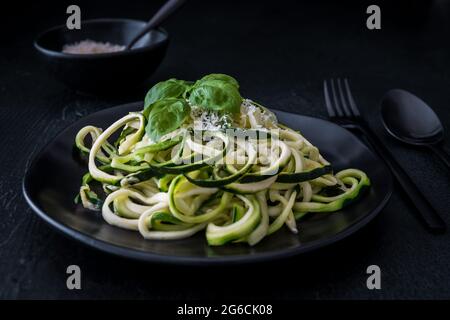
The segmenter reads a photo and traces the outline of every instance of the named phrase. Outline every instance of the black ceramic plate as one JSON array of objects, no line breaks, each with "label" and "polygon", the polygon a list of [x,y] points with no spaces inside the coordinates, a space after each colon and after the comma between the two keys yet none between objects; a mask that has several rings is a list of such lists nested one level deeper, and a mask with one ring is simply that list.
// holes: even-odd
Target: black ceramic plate
[{"label": "black ceramic plate", "polygon": [[291,234],[286,228],[266,238],[254,247],[243,244],[231,244],[220,247],[209,247],[205,240],[204,231],[191,238],[172,241],[160,241],[144,240],[138,232],[128,231],[109,225],[102,219],[101,214],[83,209],[80,205],[75,205],[73,200],[78,191],[82,176],[87,170],[87,165],[79,162],[72,155],[74,139],[79,129],[89,124],[105,128],[130,111],[135,111],[141,108],[141,103],[133,103],[104,110],[85,117],[62,132],[38,154],[25,176],[23,187],[26,200],[39,216],[63,233],[92,247],[118,255],[148,261],[187,264],[238,263],[274,259],[295,255],[333,243],[350,235],[365,225],[378,214],[390,197],[392,190],[392,180],[389,172],[381,160],[374,154],[357,138],[346,130],[332,123],[323,120],[274,110],[281,122],[295,129],[299,129],[313,144],[319,147],[322,153],[333,165],[336,170],[351,167],[365,170],[372,182],[372,186],[358,201],[338,212],[312,215],[300,223],[299,235]]}]

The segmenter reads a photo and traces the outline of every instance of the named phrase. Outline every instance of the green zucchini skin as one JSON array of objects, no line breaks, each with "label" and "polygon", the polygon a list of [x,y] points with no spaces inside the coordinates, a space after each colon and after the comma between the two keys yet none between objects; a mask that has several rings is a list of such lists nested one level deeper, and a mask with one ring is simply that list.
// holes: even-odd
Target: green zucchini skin
[{"label": "green zucchini skin", "polygon": [[170,212],[162,211],[158,211],[153,213],[150,220],[149,225],[150,223],[151,228],[157,231],[179,231],[186,230],[192,227],[192,224],[186,224],[179,220],[174,217]]},{"label": "green zucchini skin", "polygon": [[297,213],[314,212],[319,213],[334,212],[340,210],[345,206],[355,201],[359,197],[370,187],[371,183],[369,178],[366,174],[359,170],[353,169],[347,169],[337,173],[337,176],[341,176],[342,181],[345,183],[350,182],[356,184],[356,187],[352,190],[348,192],[344,192],[339,198],[333,201],[326,203],[320,202],[296,202],[293,207],[293,210]]},{"label": "green zucchini skin", "polygon": [[273,222],[269,227],[267,233],[269,235],[275,232],[281,228],[285,223],[290,212],[295,202],[295,198],[297,194],[297,191],[294,191],[290,196],[288,203],[288,205],[284,208],[282,212]]},{"label": "green zucchini skin", "polygon": [[[178,165],[176,164],[177,160],[181,160],[182,163],[184,160],[191,161],[195,158],[196,154],[194,153],[187,157],[183,159],[181,157],[183,146],[180,150],[179,154],[175,158],[177,159],[172,159],[164,163],[160,163],[152,162],[150,164],[153,169],[163,174],[182,174],[198,170],[207,166],[211,163],[213,163],[221,158],[225,157],[226,153],[226,146],[220,156],[216,156],[209,158],[204,158],[201,160],[186,164]],[[224,137],[223,133],[217,133],[216,136],[220,137],[224,142],[227,147],[229,141]],[[184,138],[182,142],[184,144]]]},{"label": "green zucchini skin", "polygon": [[249,157],[247,163],[239,170],[237,172],[226,177],[220,178],[217,173],[217,169],[213,171],[213,179],[195,179],[190,177],[189,175],[185,174],[185,177],[192,183],[196,185],[201,187],[216,188],[225,186],[230,184],[238,180],[246,174],[250,170],[253,165],[253,162],[256,156],[256,152],[253,157]]},{"label": "green zucchini skin", "polygon": [[181,136],[177,136],[177,137],[154,144],[137,149],[134,153],[137,154],[153,153],[155,152],[164,151],[169,149],[182,142],[182,138]]},{"label": "green zucchini skin", "polygon": [[245,195],[246,194],[253,194],[259,192],[268,188],[271,184],[275,182],[276,176],[266,176],[266,179],[257,182],[251,183],[240,183],[240,181],[223,186],[222,189],[235,194]]},{"label": "green zucchini skin", "polygon": [[243,200],[248,204],[250,204],[247,212],[237,221],[229,225],[223,226],[217,226],[212,223],[208,224],[206,231],[206,237],[207,241],[210,246],[218,246],[223,245],[234,240],[244,237],[252,232],[259,223],[261,219],[261,214],[260,210],[259,205],[255,197],[253,196],[247,196],[248,198],[241,196],[239,197]]},{"label": "green zucchini skin", "polygon": [[333,170],[331,166],[327,165],[322,167],[316,168],[309,171],[304,172],[292,173],[280,173],[277,178],[276,182],[285,183],[298,183],[306,181],[313,180],[327,174],[332,174]]},{"label": "green zucchini skin", "polygon": [[242,172],[240,171],[232,175],[228,176],[224,178],[214,179],[197,179],[191,178],[188,174],[184,174],[184,175],[187,179],[190,182],[196,185],[201,187],[212,188],[217,188],[222,187],[231,183],[239,179],[247,170],[246,170]]},{"label": "green zucchini skin", "polygon": [[158,166],[152,165],[153,169],[161,174],[182,174],[197,170],[198,170],[207,166],[209,165],[204,161],[200,161],[195,163],[183,165],[176,166],[174,165],[170,165]]},{"label": "green zucchini skin", "polygon": [[231,216],[231,220],[233,223],[238,221],[239,220],[244,216],[245,212],[245,208],[237,204],[235,204],[232,209]]},{"label": "green zucchini skin", "polygon": [[136,173],[131,174],[122,179],[121,182],[122,185],[133,185],[140,182],[148,180],[154,177],[160,177],[160,176],[159,172],[157,172],[152,168],[148,168],[143,170]]},{"label": "green zucchini skin", "polygon": [[277,174],[272,175],[268,175],[250,174],[245,174],[240,180],[239,178],[239,183],[243,183],[241,184],[248,183],[255,183],[263,181],[276,175]]},{"label": "green zucchini skin", "polygon": [[116,211],[119,216],[131,219],[137,217],[133,214],[135,213],[131,211],[125,206],[123,200],[122,202],[122,198],[118,197],[119,198],[114,199],[113,203],[115,211]]},{"label": "green zucchini skin", "polygon": [[158,187],[161,192],[168,192],[170,183],[176,176],[177,175],[171,174],[165,174],[167,175],[163,175],[158,181]]},{"label": "green zucchini skin", "polygon": [[169,204],[170,212],[178,219],[186,223],[201,223],[208,222],[215,218],[226,210],[229,203],[232,197],[230,193],[224,192],[221,198],[220,203],[216,208],[208,212],[198,215],[187,215],[182,212],[177,206],[176,201],[176,194],[180,186],[186,179],[183,175],[179,175],[173,179],[170,185],[168,193],[169,193]]}]

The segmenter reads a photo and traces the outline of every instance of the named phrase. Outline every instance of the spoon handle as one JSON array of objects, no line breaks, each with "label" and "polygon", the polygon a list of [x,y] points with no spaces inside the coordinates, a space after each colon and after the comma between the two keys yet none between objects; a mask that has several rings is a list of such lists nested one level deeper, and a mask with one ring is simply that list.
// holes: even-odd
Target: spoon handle
[{"label": "spoon handle", "polygon": [[428,145],[428,146],[440,159],[446,166],[449,171],[450,169],[450,156],[441,146],[435,145]]},{"label": "spoon handle", "polygon": [[151,19],[139,33],[132,39],[126,47],[126,51],[127,50],[131,49],[136,42],[143,36],[151,30],[156,28],[168,17],[175,11],[183,4],[184,4],[186,0],[170,0],[165,3]]},{"label": "spoon handle", "polygon": [[446,225],[444,221],[423,194],[418,188],[408,175],[397,162],[389,150],[385,147],[383,142],[379,139],[375,133],[373,133],[369,126],[364,123],[360,123],[358,128],[367,139],[369,143],[387,164],[398,183],[410,201],[415,207],[419,216],[424,224],[429,230],[440,234],[446,230]]}]

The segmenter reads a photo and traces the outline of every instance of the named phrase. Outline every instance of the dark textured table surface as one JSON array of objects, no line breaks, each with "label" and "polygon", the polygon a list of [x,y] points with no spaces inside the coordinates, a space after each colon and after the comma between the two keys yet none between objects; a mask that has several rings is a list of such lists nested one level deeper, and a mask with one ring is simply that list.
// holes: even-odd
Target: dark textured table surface
[{"label": "dark textured table surface", "polygon": [[[240,298],[311,299],[450,298],[450,232],[440,235],[433,235],[424,230],[414,215],[414,211],[397,188],[390,202],[373,222],[350,238],[317,252],[274,263],[224,268],[192,268],[144,264],[108,255],[83,246],[57,233],[35,215],[25,202],[21,188],[22,177],[33,156],[61,130],[87,114],[121,103],[143,99],[144,88],[112,98],[102,98],[84,95],[66,88],[51,78],[37,59],[31,43],[39,30],[65,22],[68,1],[50,5],[40,2],[17,4],[10,8],[2,8],[0,58],[0,161],[0,298],[149,298],[153,299]],[[195,79],[206,73],[221,72],[233,75],[240,81],[243,95],[254,98],[273,108],[326,118],[322,94],[322,79],[334,76],[349,76],[357,101],[373,128],[383,136],[389,148],[446,221],[450,225],[450,175],[436,158],[425,150],[402,145],[383,135],[379,118],[378,101],[386,90],[397,87],[412,91],[432,105],[446,128],[450,128],[450,87],[449,30],[450,8],[445,1],[398,1],[396,7],[382,1],[382,30],[370,31],[365,27],[367,3],[314,1],[298,3],[283,1],[261,2],[193,1],[165,25],[171,35],[171,44],[165,59],[148,84],[171,77]],[[113,17],[148,18],[161,2],[146,1],[134,2],[81,2],[82,18]],[[69,291],[66,287],[66,267],[72,264],[80,265],[82,272],[82,290]],[[369,291],[366,287],[366,267],[372,264],[380,265],[382,275],[382,290]],[[27,22],[16,25],[17,18]],[[450,137],[446,132],[448,149]]]}]

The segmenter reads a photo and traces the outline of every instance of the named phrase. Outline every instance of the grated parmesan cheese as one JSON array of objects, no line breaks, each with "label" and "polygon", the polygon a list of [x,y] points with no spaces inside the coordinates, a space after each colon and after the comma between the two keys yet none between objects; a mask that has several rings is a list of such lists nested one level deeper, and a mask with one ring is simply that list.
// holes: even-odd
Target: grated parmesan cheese
[{"label": "grated parmesan cheese", "polygon": [[240,110],[240,115],[236,122],[228,115],[223,115],[213,111],[207,111],[199,107],[192,106],[190,115],[193,123],[188,124],[197,130],[218,130],[232,127],[251,128],[264,128],[268,129],[277,127],[277,117],[269,110],[256,105],[249,99],[243,99]]},{"label": "grated parmesan cheese", "polygon": [[193,121],[193,128],[196,130],[218,130],[228,128],[231,126],[232,122],[228,115],[221,115],[216,112],[212,111],[206,111],[201,109],[197,107],[193,107],[191,111],[191,117]]},{"label": "grated parmesan cheese", "polygon": [[112,44],[108,42],[104,43],[102,42],[98,42],[87,39],[82,41],[71,44],[67,44],[63,46],[62,53],[81,54],[86,54],[107,53],[121,51],[125,49],[125,46],[118,45],[116,44]]}]

